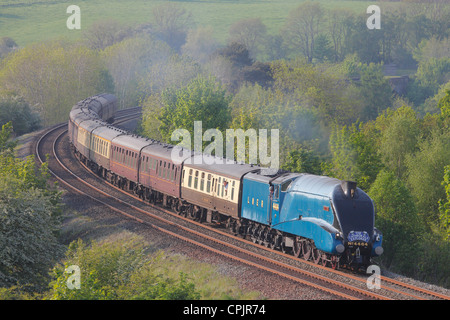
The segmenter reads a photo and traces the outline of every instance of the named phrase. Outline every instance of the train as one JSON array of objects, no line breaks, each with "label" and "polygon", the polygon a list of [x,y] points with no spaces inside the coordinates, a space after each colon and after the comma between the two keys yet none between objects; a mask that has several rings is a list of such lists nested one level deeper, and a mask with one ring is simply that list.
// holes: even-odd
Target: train
[{"label": "train", "polygon": [[224,226],[236,235],[273,249],[277,249],[320,265],[336,268],[349,268],[353,270],[363,270],[373,263],[372,259],[383,254],[382,234],[375,226],[375,213],[373,201],[364,191],[357,187],[355,182],[305,173],[295,173],[283,170],[268,171],[256,165],[233,161],[203,161],[195,157],[215,156],[195,153],[185,153],[183,157],[173,161],[172,153],[174,146],[152,139],[143,137],[111,125],[118,107],[117,99],[114,95],[105,93],[82,100],[71,109],[68,124],[68,133],[70,144],[77,158],[98,175],[117,187],[133,193],[145,201],[171,209],[178,214],[201,222]]}]

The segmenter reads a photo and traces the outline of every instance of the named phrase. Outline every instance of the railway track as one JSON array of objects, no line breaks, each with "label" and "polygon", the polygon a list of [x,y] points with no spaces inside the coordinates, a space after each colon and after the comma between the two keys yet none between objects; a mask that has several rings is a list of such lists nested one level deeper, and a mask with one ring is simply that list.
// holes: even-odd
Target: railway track
[{"label": "railway track", "polygon": [[[81,177],[79,172],[72,168],[67,159],[71,156],[68,144],[66,123],[53,127],[40,137],[36,144],[36,154],[39,161],[43,162],[46,154],[50,154],[49,163],[49,171],[66,188],[82,195],[120,214],[136,221],[150,228],[191,245],[205,249],[213,253],[249,266],[327,293],[339,299],[449,299],[449,297],[440,295],[431,291],[418,288],[407,288],[407,284],[397,283],[391,279],[383,277],[380,290],[368,290],[365,282],[367,278],[325,268],[255,244],[251,242],[232,235],[214,226],[202,224],[179,216],[172,212],[158,206],[148,204],[144,206],[139,198],[108,184],[89,170],[91,178]],[[138,117],[137,108],[126,111],[121,111],[115,119],[122,122]]]}]

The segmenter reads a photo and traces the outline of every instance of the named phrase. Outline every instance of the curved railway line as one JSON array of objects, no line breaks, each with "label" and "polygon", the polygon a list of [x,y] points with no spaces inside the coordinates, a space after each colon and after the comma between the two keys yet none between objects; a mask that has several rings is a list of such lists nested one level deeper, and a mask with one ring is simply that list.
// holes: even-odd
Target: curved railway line
[{"label": "curved railway line", "polygon": [[[157,230],[181,241],[254,268],[265,271],[326,293],[333,296],[337,299],[350,299],[354,300],[367,299],[425,299],[450,299],[448,296],[385,277],[381,277],[381,288],[376,290],[369,290],[366,284],[367,276],[357,275],[323,267],[265,247],[231,234],[223,229],[211,224],[200,223],[184,217],[179,216],[174,212],[158,206],[147,203],[143,204],[141,199],[110,184],[93,173],[77,161],[78,169],[73,165],[74,157],[70,149],[67,137],[67,124],[65,123],[50,128],[40,136],[36,143],[35,151],[38,161],[43,162],[46,154],[50,155],[48,162],[50,173],[67,189],[80,194],[122,215],[132,219],[151,229]],[[116,117],[116,123],[125,122],[136,118],[140,115],[138,107],[119,111]]]}]

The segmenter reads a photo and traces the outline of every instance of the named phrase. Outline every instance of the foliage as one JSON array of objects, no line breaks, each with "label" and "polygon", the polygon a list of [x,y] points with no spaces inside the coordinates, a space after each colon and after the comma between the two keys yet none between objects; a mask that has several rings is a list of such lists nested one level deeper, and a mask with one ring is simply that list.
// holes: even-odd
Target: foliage
[{"label": "foliage", "polygon": [[419,150],[413,155],[408,156],[407,161],[407,165],[409,173],[407,181],[411,191],[415,198],[417,206],[427,225],[436,224],[439,218],[438,201],[445,197],[445,191],[441,183],[445,166],[449,164],[450,154],[450,132],[448,131],[442,133],[435,129],[429,138],[419,141]]},{"label": "foliage", "polygon": [[320,4],[308,1],[301,4],[289,14],[284,30],[285,41],[292,51],[301,51],[310,63],[313,58],[315,47],[315,39],[318,35],[320,31],[320,27],[323,15],[323,10]]},{"label": "foliage", "polygon": [[84,40],[89,48],[96,50],[102,50],[131,36],[132,32],[131,28],[126,27],[117,21],[109,19],[94,22],[87,30],[83,32]]},{"label": "foliage", "polygon": [[368,193],[375,203],[377,212],[376,221],[377,226],[383,233],[383,246],[385,250],[381,259],[384,265],[392,270],[411,273],[415,267],[409,262],[417,259],[417,252],[412,244],[417,242],[420,228],[417,213],[412,196],[404,184],[391,172],[382,169],[371,187]]},{"label": "foliage", "polygon": [[8,138],[13,126],[9,123],[3,126],[0,138],[0,170],[2,178],[0,182],[0,286],[7,287],[18,285],[25,286],[27,290],[42,290],[48,280],[48,270],[61,254],[61,247],[57,240],[57,233],[60,221],[60,193],[47,186],[48,172],[45,164],[36,171],[34,158],[31,156],[23,160],[15,158],[13,152],[14,144],[8,142]]},{"label": "foliage", "polygon": [[[152,248],[144,244],[141,238],[135,237],[126,237],[118,240],[106,241],[100,243],[94,242],[89,245],[80,240],[71,243],[63,264],[56,266],[53,270],[53,279],[50,292],[51,299],[71,299],[128,300],[187,300],[219,298],[223,298],[226,292],[235,297],[246,297],[224,283],[219,284],[217,277],[212,271],[198,264],[193,265],[189,262],[176,257],[169,257],[162,251],[152,252]],[[77,265],[80,269],[80,289],[69,289],[66,284],[71,275],[64,270],[71,265]],[[190,270],[188,273],[179,270]]]},{"label": "foliage", "polygon": [[[411,107],[403,106],[396,110],[387,109],[384,113],[379,115],[376,121],[379,126],[383,126],[381,133],[379,145],[379,150],[384,164],[400,178],[405,176],[406,168],[405,160],[408,155],[414,153],[416,150],[420,132],[420,122],[417,118],[417,115]],[[396,143],[391,142],[396,141]]]},{"label": "foliage", "polygon": [[153,30],[155,36],[164,41],[173,49],[177,52],[180,52],[181,48],[186,41],[187,31],[193,23],[191,13],[184,8],[173,3],[164,3],[153,8],[152,12],[154,21]]},{"label": "foliage", "polygon": [[[168,88],[161,94],[162,109],[157,117],[160,122],[159,131],[164,141],[171,142],[171,135],[175,129],[187,129],[192,135],[194,131],[194,121],[202,121],[203,131],[212,128],[224,131],[230,120],[230,113],[228,105],[230,100],[225,91],[221,86],[217,84],[213,78],[207,78],[199,77],[189,82],[186,86],[179,89]],[[190,141],[195,141],[192,136]],[[145,122],[143,126],[145,129]]]},{"label": "foliage", "polygon": [[440,216],[439,216],[441,227],[444,231],[446,240],[450,242],[450,165],[446,165],[444,173],[444,177],[442,183],[445,189],[446,197],[439,201],[439,208]]},{"label": "foliage", "polygon": [[12,123],[13,130],[16,135],[21,135],[28,132],[34,131],[40,127],[40,119],[38,114],[32,111],[29,105],[21,98],[17,96],[4,96],[0,98],[0,126],[10,122]]},{"label": "foliage", "polygon": [[200,27],[194,30],[190,30],[187,35],[186,42],[181,49],[183,54],[191,57],[195,60],[201,63],[206,63],[209,59],[212,54],[219,48],[219,44],[217,40],[213,37],[213,32],[214,30],[210,27]]},{"label": "foliage", "polygon": [[320,160],[318,156],[314,154],[314,151],[310,148],[300,147],[288,153],[285,164],[282,169],[288,170],[292,172],[307,173],[320,175],[322,172],[321,164]]},{"label": "foliage", "polygon": [[332,156],[332,174],[339,179],[352,180],[357,182],[360,188],[367,190],[374,181],[379,171],[383,166],[379,155],[374,144],[373,137],[364,130],[363,125],[358,126],[354,124],[351,126],[335,127],[330,137],[330,149]]},{"label": "foliage", "polygon": [[57,41],[47,43],[37,44],[21,49],[8,56],[2,63],[0,67],[0,83],[2,87],[23,97],[33,111],[38,111],[45,125],[53,124],[65,120],[72,106],[79,101],[89,96],[105,91],[112,91],[111,83],[108,83],[108,74],[103,67],[97,53],[81,45],[70,45]]},{"label": "foliage", "polygon": [[382,111],[391,106],[391,100],[392,90],[388,82],[384,76],[380,65],[371,63],[368,65],[361,65],[361,92],[364,102],[364,108],[362,114],[361,120],[374,120]]},{"label": "foliage", "polygon": [[237,21],[232,24],[229,30],[230,36],[229,43],[239,43],[247,48],[251,57],[255,58],[257,55],[263,42],[263,40],[266,35],[266,27],[260,18],[251,18]]},{"label": "foliage", "polygon": [[137,104],[142,92],[135,88],[139,86],[139,82],[146,76],[146,71],[155,66],[167,60],[166,56],[171,52],[169,47],[164,43],[146,36],[130,37],[125,40],[109,46],[103,50],[100,54],[114,81],[115,94],[118,98],[121,109],[122,108],[133,106]]}]

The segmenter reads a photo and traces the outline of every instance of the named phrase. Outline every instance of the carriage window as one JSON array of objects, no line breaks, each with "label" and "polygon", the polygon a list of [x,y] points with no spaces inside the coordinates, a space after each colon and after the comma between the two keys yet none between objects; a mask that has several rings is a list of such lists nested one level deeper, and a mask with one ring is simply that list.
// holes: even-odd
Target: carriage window
[{"label": "carriage window", "polygon": [[177,177],[177,167],[175,167],[175,173],[174,171],[173,181],[175,181]]},{"label": "carriage window", "polygon": [[219,197],[220,193],[221,181],[221,177],[219,177],[217,185],[217,194]]},{"label": "carriage window", "polygon": [[197,189],[198,185],[198,175],[199,173],[197,169],[195,173],[194,185],[194,189]]},{"label": "carriage window", "polygon": [[261,200],[261,208],[263,208],[263,200]]},{"label": "carriage window", "polygon": [[205,173],[203,172],[202,171],[201,175],[200,190],[203,191],[204,189],[204,183]]},{"label": "carriage window", "polygon": [[191,187],[192,185],[192,171],[194,170],[190,169],[189,172],[188,187]]},{"label": "carriage window", "polygon": [[164,162],[164,168],[162,173],[162,177],[165,178],[166,178],[167,171],[166,166],[166,162]]},{"label": "carriage window", "polygon": [[209,194],[211,190],[211,174],[208,174],[208,177],[206,190]]},{"label": "carriage window", "polygon": [[232,201],[234,197],[235,182],[234,180],[232,183],[231,198]]},{"label": "carriage window", "polygon": [[260,207],[259,206],[259,199],[256,199],[256,206]]},{"label": "carriage window", "polygon": [[221,197],[224,197],[224,193],[225,191],[225,196],[227,196],[228,184],[228,183],[224,178],[222,192]]}]

